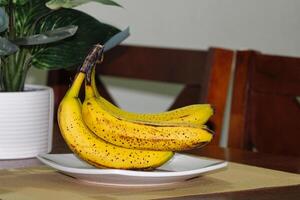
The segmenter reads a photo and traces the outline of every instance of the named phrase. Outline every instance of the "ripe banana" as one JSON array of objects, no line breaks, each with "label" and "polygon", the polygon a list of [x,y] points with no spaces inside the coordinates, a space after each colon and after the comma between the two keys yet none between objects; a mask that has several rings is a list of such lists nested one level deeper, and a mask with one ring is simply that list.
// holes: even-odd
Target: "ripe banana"
[{"label": "ripe banana", "polygon": [[[72,85],[61,102],[58,111],[58,121],[61,132],[66,142],[72,151],[80,157],[80,158],[97,167],[104,167],[124,169],[149,169],[157,167],[168,161],[173,156],[173,152],[167,151],[150,151],[129,149],[116,146],[105,141],[93,134],[84,123],[82,117],[82,106],[78,96],[79,91],[83,81],[85,78],[86,66],[83,66],[77,75]],[[93,60],[95,60],[101,50],[102,46],[96,46],[87,58],[85,64],[92,65]]]},{"label": "ripe banana", "polygon": [[213,107],[209,104],[196,104],[187,106],[169,111],[165,112],[155,113],[146,113],[148,114],[130,112],[123,110],[112,104],[100,95],[96,86],[95,79],[95,67],[93,67],[91,77],[91,84],[95,94],[97,102],[105,111],[113,115],[119,119],[137,123],[152,125],[167,126],[181,126],[179,125],[185,126],[202,127],[208,120],[213,114]]},{"label": "ripe banana", "polygon": [[[99,105],[93,89],[90,83],[86,81],[85,91],[86,97],[82,109],[82,114],[85,124],[98,136],[110,143],[127,148],[138,149],[170,151],[177,151],[186,150],[198,147],[211,141],[213,136],[205,126],[201,127],[179,126],[171,125],[173,126],[164,126],[144,124],[136,123],[117,118],[113,115],[105,110]],[[86,79],[90,81],[90,78]]]}]

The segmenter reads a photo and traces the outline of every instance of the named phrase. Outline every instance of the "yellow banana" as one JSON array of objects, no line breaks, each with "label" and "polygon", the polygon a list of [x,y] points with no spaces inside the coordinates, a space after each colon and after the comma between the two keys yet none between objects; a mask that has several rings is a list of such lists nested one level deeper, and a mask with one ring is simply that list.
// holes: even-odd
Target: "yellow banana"
[{"label": "yellow banana", "polygon": [[[136,123],[117,118],[106,111],[99,105],[93,89],[89,82],[87,80],[85,88],[86,96],[82,109],[83,120],[88,127],[98,136],[110,143],[127,148],[154,150],[161,150],[178,151],[190,149],[198,147],[211,141],[212,135],[207,128],[203,127],[176,126],[164,126],[144,124]],[[90,78],[86,79],[90,81]]]},{"label": "yellow banana", "polygon": [[95,94],[97,98],[97,102],[103,109],[116,117],[120,119],[137,123],[153,125],[168,126],[176,125],[177,126],[181,125],[188,126],[200,127],[207,122],[209,118],[213,115],[213,107],[209,104],[196,104],[180,108],[165,112],[155,113],[139,113],[129,112],[119,108],[108,101],[100,95],[96,86],[95,79],[95,67],[93,67],[91,79],[91,84]]},{"label": "yellow banana", "polygon": [[[149,169],[157,167],[168,161],[173,156],[173,152],[167,151],[152,151],[128,149],[116,146],[103,140],[92,133],[84,123],[82,117],[82,106],[78,96],[79,91],[83,81],[85,78],[85,73],[86,69],[81,68],[82,70],[77,75],[72,85],[61,102],[58,111],[58,122],[63,137],[71,150],[81,158],[91,164],[97,167],[104,167],[126,169]],[[102,47],[97,45],[91,54],[93,55],[100,51]],[[89,61],[90,57],[86,59],[88,64],[96,58]]]}]

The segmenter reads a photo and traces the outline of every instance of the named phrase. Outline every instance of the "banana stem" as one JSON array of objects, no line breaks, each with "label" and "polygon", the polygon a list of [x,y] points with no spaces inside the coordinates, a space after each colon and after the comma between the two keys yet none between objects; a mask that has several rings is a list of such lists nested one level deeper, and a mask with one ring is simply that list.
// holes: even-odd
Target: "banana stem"
[{"label": "banana stem", "polygon": [[75,79],[71,87],[68,91],[66,95],[67,97],[76,98],[77,98],[82,84],[85,78],[87,77],[86,88],[88,88],[86,91],[86,98],[89,97],[94,96],[94,92],[93,91],[89,92],[89,87],[87,86],[91,86],[91,71],[96,64],[96,63],[99,59],[100,58],[102,62],[103,54],[104,47],[102,45],[98,44],[97,43],[89,53],[85,59],[82,66],[81,67],[76,75]]},{"label": "banana stem", "polygon": [[85,99],[87,99],[95,97],[95,94],[93,89],[91,85],[89,85],[85,84]]},{"label": "banana stem", "polygon": [[104,47],[102,45],[98,44],[96,44],[92,50],[91,50],[83,63],[82,67],[80,68],[80,72],[87,74],[87,82],[90,86],[91,82],[91,72],[92,68],[96,65],[97,62],[100,58],[100,63],[103,59],[103,57]]},{"label": "banana stem", "polygon": [[85,78],[86,74],[81,72],[78,72],[76,76],[71,87],[66,94],[67,97],[76,98],[77,98],[82,84]]},{"label": "banana stem", "polygon": [[91,84],[94,91],[96,97],[100,97],[100,95],[97,89],[95,78],[96,76],[95,68],[97,67],[95,65],[92,69],[91,76]]}]

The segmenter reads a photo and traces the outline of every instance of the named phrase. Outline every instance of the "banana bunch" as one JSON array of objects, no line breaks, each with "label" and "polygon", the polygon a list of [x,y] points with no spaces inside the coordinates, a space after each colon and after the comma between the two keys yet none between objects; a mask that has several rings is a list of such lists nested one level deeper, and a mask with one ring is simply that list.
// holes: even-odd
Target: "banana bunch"
[{"label": "banana bunch", "polygon": [[[210,142],[213,136],[211,131],[206,128],[204,124],[209,118],[213,114],[213,110],[209,104],[203,104],[193,105],[166,112],[158,113],[143,114],[128,112],[117,107],[110,103],[99,95],[95,82],[95,78],[94,67],[99,58],[103,59],[103,46],[97,44],[86,58],[82,66],[76,76],[70,88],[61,102],[58,111],[58,121],[61,132],[70,149],[82,159],[97,167],[103,167],[125,169],[153,169],[165,163],[174,155],[173,151],[180,151],[199,147]],[[85,80],[85,99],[82,105],[78,95],[79,91],[84,80]]]}]

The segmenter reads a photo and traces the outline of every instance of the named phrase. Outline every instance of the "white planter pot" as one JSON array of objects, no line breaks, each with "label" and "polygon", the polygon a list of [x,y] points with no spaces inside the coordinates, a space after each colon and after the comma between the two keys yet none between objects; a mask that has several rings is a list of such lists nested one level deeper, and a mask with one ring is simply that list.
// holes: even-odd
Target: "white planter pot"
[{"label": "white planter pot", "polygon": [[26,85],[25,92],[0,92],[0,159],[17,159],[34,157],[41,153],[47,153],[51,151],[52,145],[53,116],[54,100],[53,91],[51,88],[44,86],[30,85]]}]

